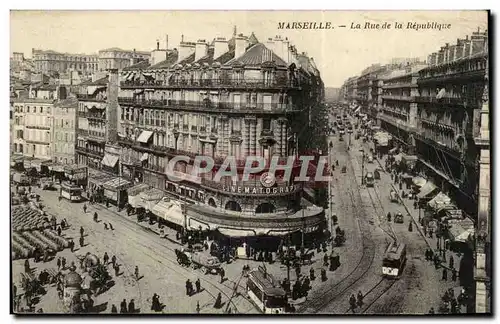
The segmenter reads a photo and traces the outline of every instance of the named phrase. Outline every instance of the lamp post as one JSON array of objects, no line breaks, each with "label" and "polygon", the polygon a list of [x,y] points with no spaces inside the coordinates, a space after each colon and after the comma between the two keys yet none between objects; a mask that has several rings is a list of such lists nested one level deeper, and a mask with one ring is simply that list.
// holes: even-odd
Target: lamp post
[{"label": "lamp post", "polygon": [[365,157],[365,153],[364,149],[361,149],[360,152],[362,152],[362,175],[361,173],[362,179],[361,183],[363,186],[364,182],[364,165]]}]

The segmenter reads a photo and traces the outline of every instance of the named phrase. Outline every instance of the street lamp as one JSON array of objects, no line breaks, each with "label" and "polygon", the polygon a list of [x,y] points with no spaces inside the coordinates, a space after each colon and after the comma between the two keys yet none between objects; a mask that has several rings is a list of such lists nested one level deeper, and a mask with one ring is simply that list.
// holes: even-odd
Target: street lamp
[{"label": "street lamp", "polygon": [[364,149],[361,149],[360,152],[362,152],[362,176],[361,174],[362,178],[362,186],[364,183],[364,165],[365,157],[365,153]]}]

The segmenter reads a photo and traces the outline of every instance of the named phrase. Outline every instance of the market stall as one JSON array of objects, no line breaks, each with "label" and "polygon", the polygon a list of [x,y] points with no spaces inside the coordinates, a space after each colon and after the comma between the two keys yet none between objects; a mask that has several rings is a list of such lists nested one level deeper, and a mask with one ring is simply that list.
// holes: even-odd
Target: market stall
[{"label": "market stall", "polygon": [[148,189],[149,189],[149,185],[142,183],[141,183],[131,187],[127,190],[128,198],[128,204],[133,208],[137,208],[141,207],[141,200],[140,193]]},{"label": "market stall", "polygon": [[124,206],[127,202],[127,189],[131,186],[131,182],[125,179],[118,177],[119,178],[114,178],[110,180],[103,184],[104,192],[104,197],[111,203],[116,205],[120,208]]}]

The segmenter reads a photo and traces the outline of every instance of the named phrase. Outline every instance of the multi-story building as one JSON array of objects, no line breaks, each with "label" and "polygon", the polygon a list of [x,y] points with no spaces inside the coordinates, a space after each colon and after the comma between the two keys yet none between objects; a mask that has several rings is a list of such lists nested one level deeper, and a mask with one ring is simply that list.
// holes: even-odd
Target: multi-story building
[{"label": "multi-story building", "polygon": [[359,77],[351,77],[342,85],[341,96],[345,102],[346,103],[351,103],[355,101],[356,100],[357,92],[357,78]]},{"label": "multi-story building", "polygon": [[[78,164],[100,169],[104,155],[105,147],[108,137],[107,138],[108,106],[107,102],[108,94],[107,92],[109,76],[106,76],[102,78],[94,81],[85,82],[80,85],[85,91],[78,95],[77,123],[76,136],[77,140],[75,149],[77,162]],[[111,124],[114,121],[110,120]]]},{"label": "multi-story building", "polygon": [[414,148],[413,132],[417,131],[417,105],[418,87],[417,83],[418,75],[418,71],[425,66],[421,64],[416,64],[401,70],[394,70],[387,73],[383,78],[379,80],[382,84],[382,93],[379,113],[377,117],[380,122],[380,127],[392,135],[404,149],[408,153],[413,152]]},{"label": "multi-story building", "polygon": [[32,49],[32,59],[34,63],[34,67],[37,72],[47,73],[48,72],[65,72],[69,70],[79,71],[84,74],[90,74],[98,70],[98,56],[94,54],[80,54],[60,53],[50,50],[42,50]]},{"label": "multi-story building", "polygon": [[452,46],[448,44],[430,56],[430,66],[419,71],[418,86],[418,132],[415,132],[416,146],[416,151],[420,161],[425,165],[425,169],[442,189],[452,197],[459,207],[471,215],[477,215],[478,182],[479,178],[478,169],[479,152],[474,142],[474,130],[479,124],[485,80],[484,78],[486,66],[487,54],[485,46],[487,36],[486,32],[475,32],[470,39],[457,40],[457,44]]},{"label": "multi-story building", "polygon": [[107,49],[101,50],[98,53],[98,67],[100,71],[104,71],[110,69],[118,69],[120,70],[135,64],[141,61],[147,61],[151,59],[151,53],[142,51],[130,50],[125,50],[117,48],[111,48]]},{"label": "multi-story building", "polygon": [[[166,191],[187,201],[198,203],[186,206],[186,216],[176,221],[185,226],[215,230],[230,236],[272,235],[300,230],[314,230],[324,223],[324,211],[318,207],[302,209],[300,205],[302,184],[288,179],[272,179],[266,184],[260,174],[246,181],[223,177],[220,182],[215,181],[212,171],[197,177],[190,174],[194,167],[192,159],[197,155],[210,155],[219,167],[226,156],[236,157],[238,168],[243,167],[245,156],[261,156],[268,162],[273,156],[285,161],[287,156],[296,153],[294,139],[308,117],[311,102],[317,102],[323,93],[321,78],[312,60],[298,53],[288,40],[277,37],[263,44],[253,35],[246,37],[240,34],[229,40],[217,37],[211,45],[202,39],[196,42],[182,42],[176,51],[170,51],[166,59],[142,71],[127,71],[122,77],[119,101],[118,128],[121,149],[120,170],[123,176]],[[176,164],[173,174],[182,181],[175,181],[167,176],[167,163],[177,155],[189,156],[190,160]],[[295,162],[294,171],[301,165]]]},{"label": "multi-story building", "polygon": [[382,66],[379,64],[375,64],[362,71],[361,75],[356,80],[357,85],[356,90],[356,100],[360,107],[360,111],[364,114],[371,116],[372,120],[376,120],[378,105],[381,104],[381,86],[384,84],[380,77],[383,74],[388,71],[388,66]]},{"label": "multi-story building", "polygon": [[75,163],[75,150],[76,138],[77,120],[76,116],[78,105],[78,101],[74,98],[61,100],[54,104],[53,113],[53,152],[52,161],[59,164],[67,165],[71,165]]}]

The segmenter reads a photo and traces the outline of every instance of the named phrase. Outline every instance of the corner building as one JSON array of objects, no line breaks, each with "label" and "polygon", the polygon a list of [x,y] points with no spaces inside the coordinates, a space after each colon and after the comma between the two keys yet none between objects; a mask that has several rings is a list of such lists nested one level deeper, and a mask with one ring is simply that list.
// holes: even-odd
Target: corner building
[{"label": "corner building", "polygon": [[[263,44],[253,35],[246,37],[240,34],[230,39],[216,38],[210,44],[203,40],[181,43],[177,50],[168,50],[166,59],[146,69],[124,72],[121,77],[118,120],[118,141],[123,151],[120,163],[122,176],[151,185],[187,202],[184,215],[169,217],[169,221],[188,228],[215,231],[230,237],[277,236],[299,232],[314,232],[322,229],[325,222],[323,209],[317,206],[301,207],[302,184],[278,177],[267,182],[261,173],[246,181],[241,181],[246,156],[262,156],[268,164],[272,157],[278,157],[281,163],[297,153],[296,135],[308,119],[312,102],[317,102],[323,82],[313,61],[290,45],[287,39],[276,37]],[[227,156],[236,157],[240,179],[234,183],[230,177],[222,178],[220,182],[213,181],[215,173]],[[212,156],[217,164],[214,170],[198,178],[191,176],[194,158],[198,155]],[[173,181],[165,174],[168,161],[178,155],[190,156],[190,161],[176,163],[174,174],[183,181]],[[292,171],[298,175],[300,164],[296,160]]]}]

